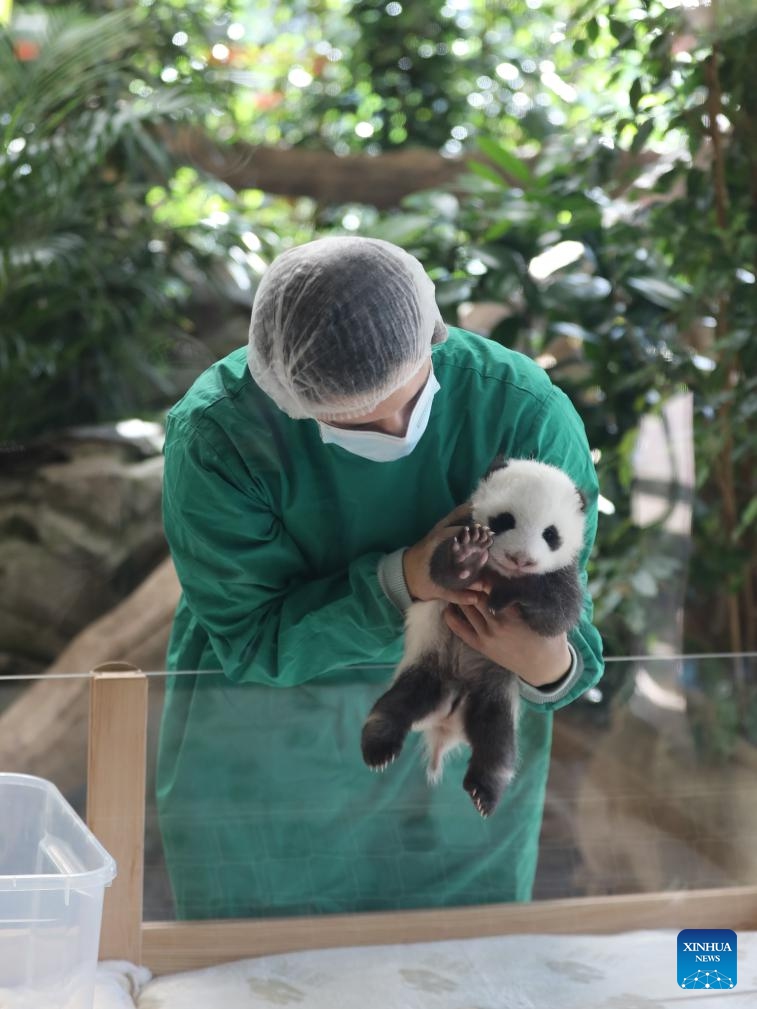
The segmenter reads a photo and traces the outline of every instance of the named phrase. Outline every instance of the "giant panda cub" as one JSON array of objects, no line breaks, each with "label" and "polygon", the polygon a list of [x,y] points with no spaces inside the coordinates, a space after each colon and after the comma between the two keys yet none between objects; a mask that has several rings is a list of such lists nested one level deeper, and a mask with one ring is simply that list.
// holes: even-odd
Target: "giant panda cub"
[{"label": "giant panda cub", "polygon": [[[463,784],[482,816],[492,814],[515,771],[518,677],[466,645],[449,629],[442,616],[446,601],[414,602],[407,611],[404,654],[389,689],[376,701],[364,724],[361,743],[364,760],[371,769],[382,770],[397,757],[410,730],[423,733],[428,759],[427,777],[432,784],[440,780],[445,754],[465,742],[472,750]],[[524,622],[539,635],[556,636],[571,629],[578,622],[583,601],[577,560],[583,544],[586,499],[563,470],[537,461],[497,459],[471,496],[471,518],[462,531],[439,545],[430,562],[430,578],[448,590],[463,590],[483,576],[491,586],[489,600],[492,613],[517,602]]]}]

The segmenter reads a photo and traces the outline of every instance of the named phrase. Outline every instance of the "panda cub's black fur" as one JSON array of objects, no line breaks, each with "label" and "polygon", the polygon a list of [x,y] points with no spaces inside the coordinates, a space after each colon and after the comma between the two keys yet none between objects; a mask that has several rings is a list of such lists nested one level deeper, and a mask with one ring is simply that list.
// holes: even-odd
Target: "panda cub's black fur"
[{"label": "panda cub's black fur", "polygon": [[[517,677],[466,645],[450,631],[443,618],[445,601],[414,602],[407,611],[404,654],[389,689],[376,701],[362,729],[362,753],[369,768],[382,770],[398,756],[409,730],[423,732],[428,758],[428,780],[439,781],[446,753],[465,742],[472,748],[463,786],[483,816],[494,811],[515,770],[518,687]],[[583,601],[577,561],[584,541],[585,497],[568,476],[558,468],[532,460],[497,460],[471,497],[471,520],[461,532],[440,544],[431,559],[430,574],[435,583],[449,590],[464,590],[485,573],[492,586],[489,598],[493,613],[517,602],[526,625],[546,638],[569,631],[579,620]]]}]

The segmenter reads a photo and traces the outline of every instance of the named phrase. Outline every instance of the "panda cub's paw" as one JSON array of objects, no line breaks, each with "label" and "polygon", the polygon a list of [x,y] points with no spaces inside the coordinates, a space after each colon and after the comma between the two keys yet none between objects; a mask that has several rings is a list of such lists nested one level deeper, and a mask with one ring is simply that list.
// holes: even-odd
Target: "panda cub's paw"
[{"label": "panda cub's paw", "polygon": [[463,787],[470,796],[476,808],[482,817],[486,818],[492,814],[496,808],[502,795],[502,785],[496,776],[469,768],[463,782]]},{"label": "panda cub's paw", "polygon": [[406,734],[403,728],[382,715],[374,713],[369,716],[362,730],[361,747],[364,761],[371,770],[382,771],[394,761],[401,751]]},{"label": "panda cub's paw", "polygon": [[476,580],[480,572],[487,562],[489,554],[489,549],[493,541],[493,533],[486,527],[478,523],[468,524],[454,536],[446,539],[439,543],[431,558],[429,568],[431,578],[437,585],[455,592],[465,588]]},{"label": "panda cub's paw", "polygon": [[475,523],[471,526],[466,526],[461,532],[456,535],[452,544],[452,560],[457,576],[464,581],[478,574],[485,565],[488,559],[488,553],[493,541],[493,533],[488,527]]}]

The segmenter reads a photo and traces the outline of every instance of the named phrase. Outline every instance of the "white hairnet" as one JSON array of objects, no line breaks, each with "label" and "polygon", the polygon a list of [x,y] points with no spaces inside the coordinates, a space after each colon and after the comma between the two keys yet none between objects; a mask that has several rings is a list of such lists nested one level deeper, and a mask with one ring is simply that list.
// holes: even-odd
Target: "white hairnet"
[{"label": "white hairnet", "polygon": [[401,248],[382,240],[347,236],[320,239],[292,249],[276,257],[264,275],[254,298],[248,345],[248,365],[255,382],[292,418],[336,419],[368,413],[410,379],[428,358],[432,342],[445,341],[447,332],[435,302],[434,286],[419,261]]}]

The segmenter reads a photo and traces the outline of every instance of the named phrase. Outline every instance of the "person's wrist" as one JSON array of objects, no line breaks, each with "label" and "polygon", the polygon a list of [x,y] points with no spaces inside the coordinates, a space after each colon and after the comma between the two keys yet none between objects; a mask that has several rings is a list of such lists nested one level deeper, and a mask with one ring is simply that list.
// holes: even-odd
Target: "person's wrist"
[{"label": "person's wrist", "polygon": [[526,700],[535,705],[553,704],[565,697],[573,690],[581,675],[583,665],[580,654],[569,642],[568,647],[571,659],[571,666],[564,675],[555,682],[541,686],[533,686],[521,677],[520,684],[520,695]]},{"label": "person's wrist", "polygon": [[568,645],[567,636],[563,634],[557,653],[553,670],[553,675],[539,685],[543,688],[549,688],[565,677],[569,673],[573,663],[573,659]]},{"label": "person's wrist", "polygon": [[554,639],[554,655],[547,658],[546,662],[539,665],[539,670],[536,674],[521,678],[537,689],[550,689],[569,673],[573,664],[573,657],[568,645],[567,636],[563,635],[560,639]]},{"label": "person's wrist", "polygon": [[543,689],[547,689],[553,686],[563,679],[570,671],[573,665],[573,656],[568,645],[567,636],[563,636],[556,667],[555,675],[550,679],[540,685]]}]

